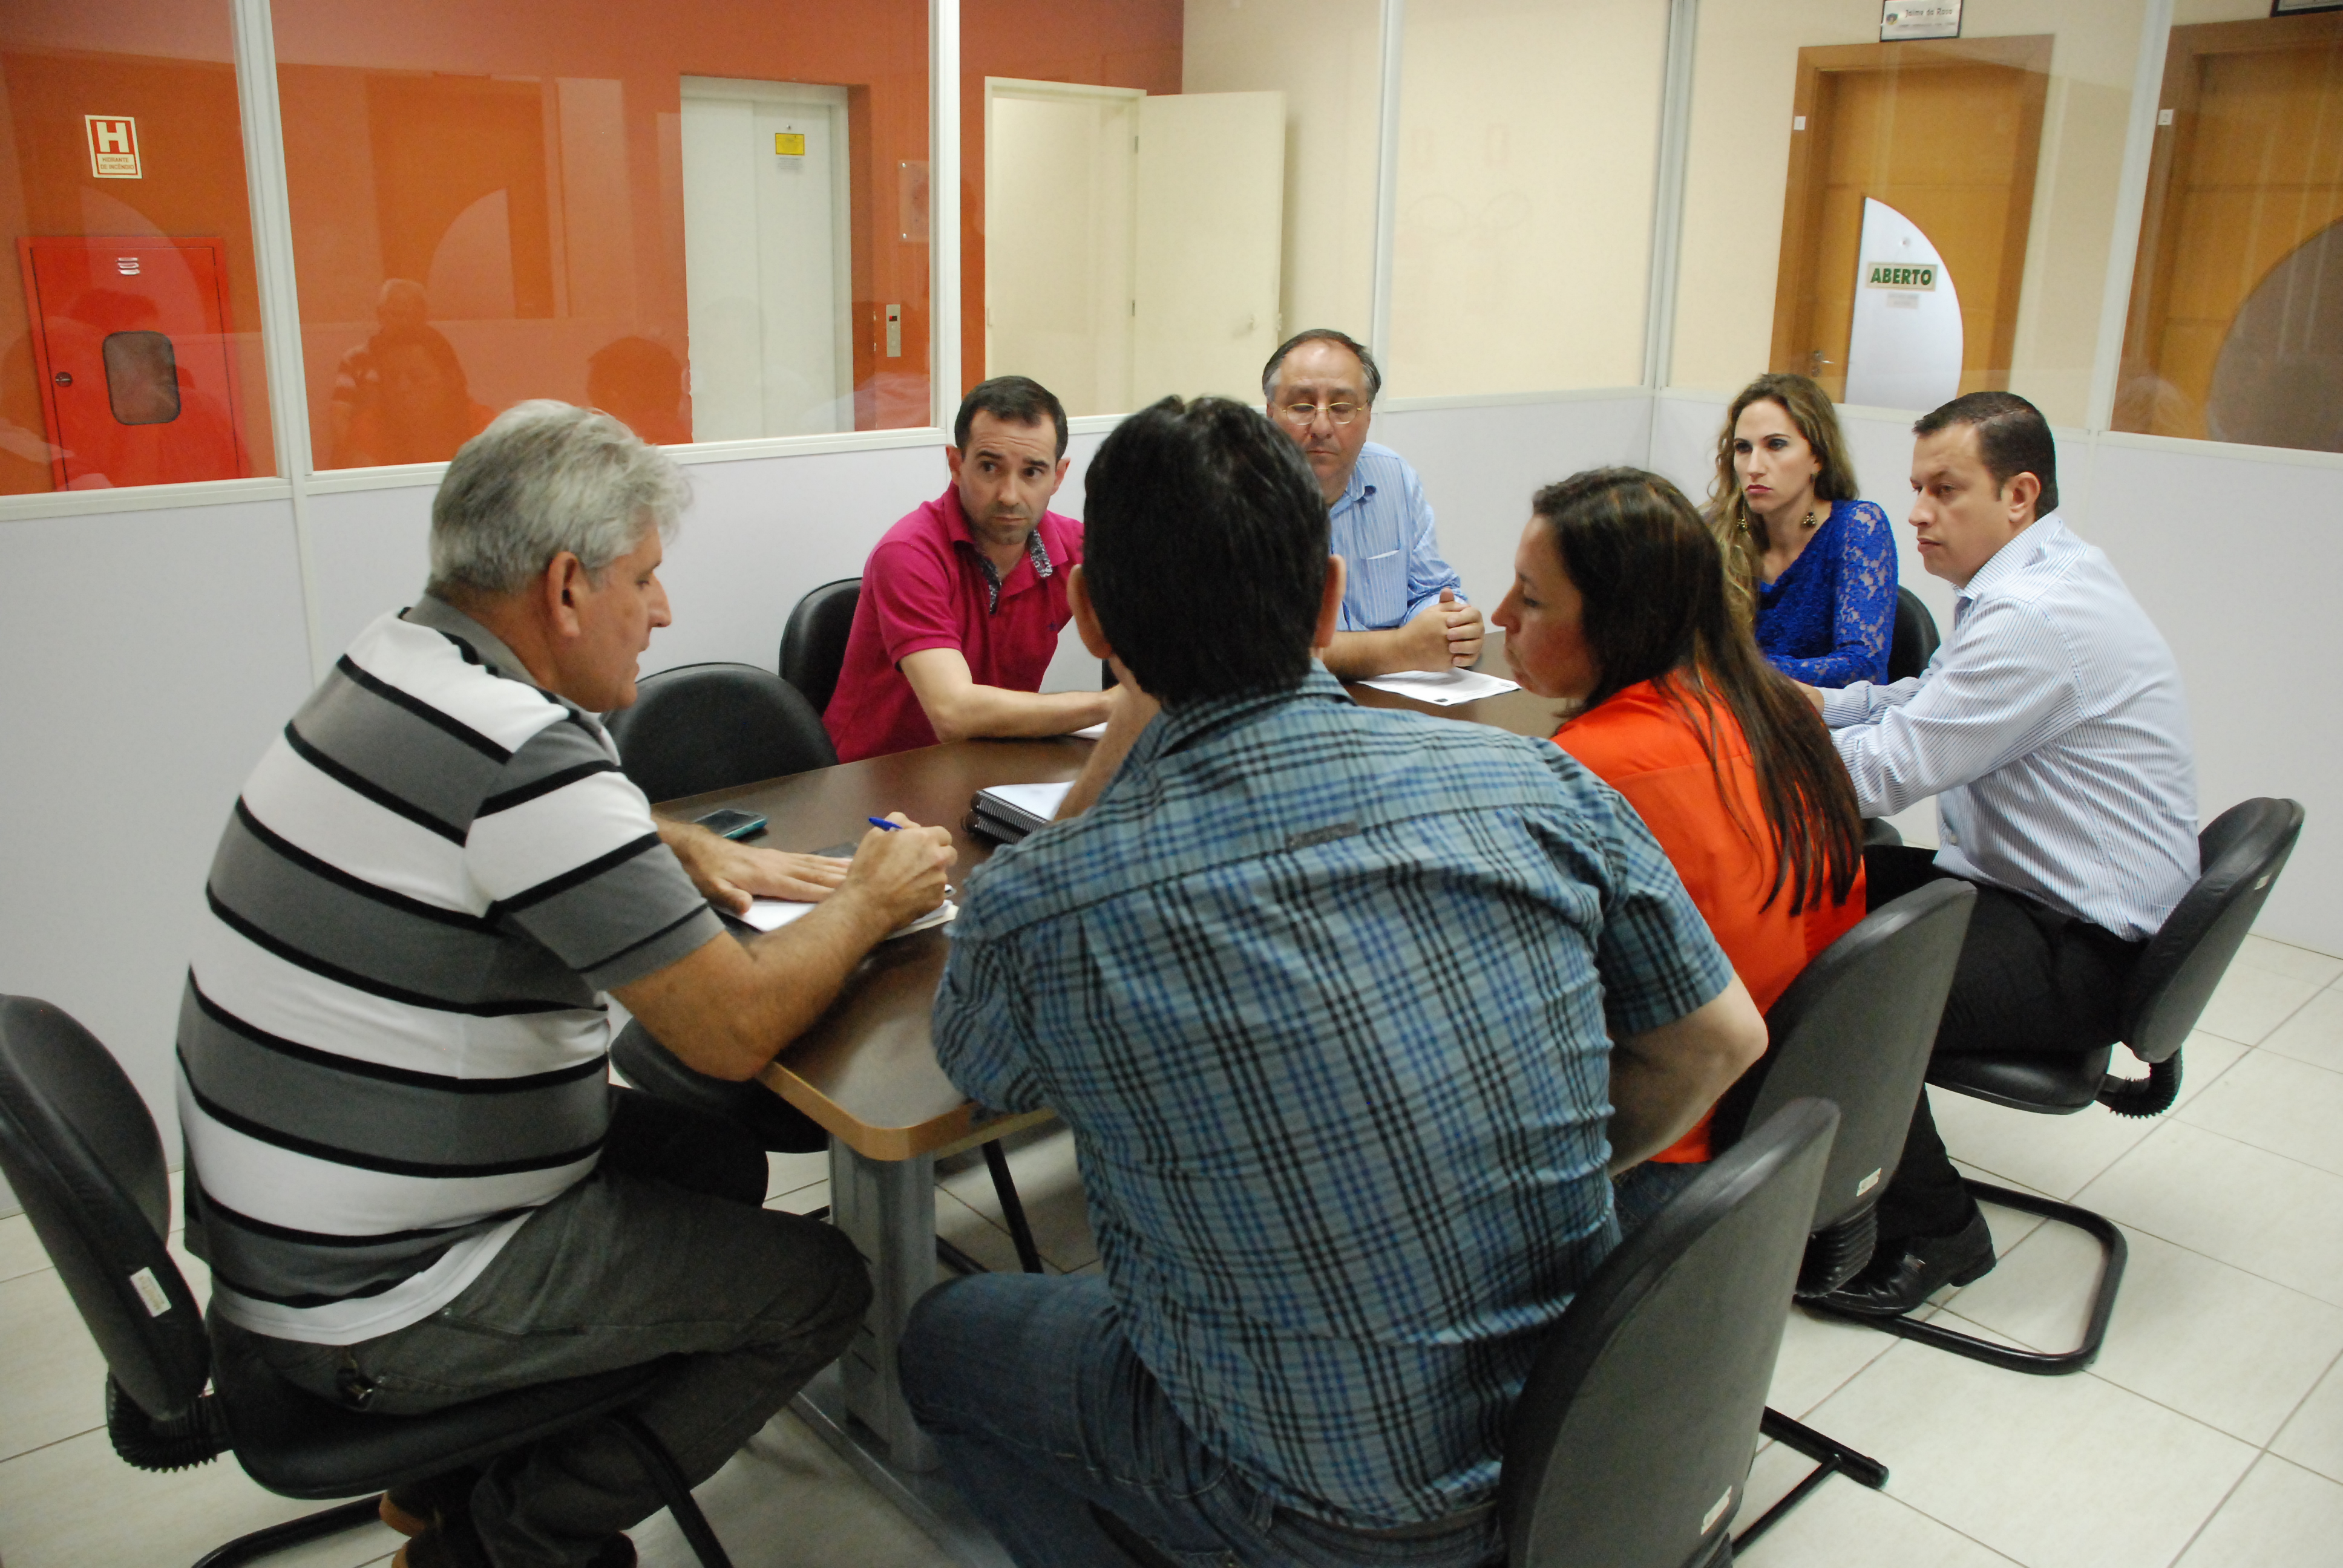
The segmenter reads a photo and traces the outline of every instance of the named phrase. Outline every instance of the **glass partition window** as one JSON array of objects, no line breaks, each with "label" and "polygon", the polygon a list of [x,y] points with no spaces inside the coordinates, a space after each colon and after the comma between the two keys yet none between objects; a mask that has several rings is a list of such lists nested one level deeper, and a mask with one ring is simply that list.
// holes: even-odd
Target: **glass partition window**
[{"label": "glass partition window", "polygon": [[552,397],[604,407],[654,442],[714,441],[921,426],[930,423],[927,13],[921,1],[687,0],[657,7],[608,0],[548,12],[514,0],[278,0],[273,9],[314,460],[323,469],[443,460],[499,410],[527,397]]},{"label": "glass partition window", "polygon": [[1559,5],[1520,0],[1443,0],[1405,12],[1389,368],[1391,391],[1406,396],[1473,395],[1641,384],[1644,375],[1645,311],[1668,7],[1625,0]]},{"label": "glass partition window", "polygon": [[0,495],[256,477],[276,472],[261,349],[260,318],[228,7],[223,0],[162,0],[138,7],[29,0],[0,8],[0,217],[17,278],[0,291]]},{"label": "glass partition window", "polygon": [[1024,373],[1057,392],[1071,415],[1123,413],[1169,393],[1258,398],[1260,368],[1284,337],[1304,327],[1336,327],[1363,340],[1370,336],[1381,83],[1379,5],[1373,0],[1249,0],[1243,6],[1164,0],[1056,0],[1045,5],[967,0],[963,3],[965,380]]},{"label": "glass partition window", "polygon": [[1967,0],[1957,40],[1880,43],[1876,0],[1704,0],[1700,7],[1672,379],[1675,385],[1729,392],[1765,369],[1810,373],[1840,402],[1922,411],[1965,391],[2007,387],[2033,399],[2056,424],[2085,424],[2144,8],[2141,0]]},{"label": "glass partition window", "polygon": [[2271,17],[2268,7],[2200,3],[2183,7],[2169,36],[2152,163],[2112,422],[2117,430],[2343,452],[2343,12]]}]

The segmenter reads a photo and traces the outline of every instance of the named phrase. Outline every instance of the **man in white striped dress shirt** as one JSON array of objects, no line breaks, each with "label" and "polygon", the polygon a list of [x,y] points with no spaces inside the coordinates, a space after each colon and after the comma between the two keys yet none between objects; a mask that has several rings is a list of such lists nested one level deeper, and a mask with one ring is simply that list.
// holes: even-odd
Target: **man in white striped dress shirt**
[{"label": "man in white striped dress shirt", "polygon": [[[1865,858],[1873,909],[1935,877],[1957,876],[1977,886],[1978,898],[1935,1048],[1939,1054],[2008,1050],[2071,1057],[2114,1042],[2124,984],[2141,950],[2198,874],[2195,779],[2185,698],[2173,654],[2101,551],[2074,536],[2059,518],[2052,433],[2033,405],[2007,391],[1960,397],[1915,425],[1913,526],[1926,569],[1960,588],[1951,634],[1921,677],[1815,694],[1866,816],[1884,817],[1935,795],[1942,849],[1874,848]],[[1874,1316],[1908,1312],[1946,1283],[1968,1283],[1996,1261],[1985,1220],[1948,1157],[1922,1094],[1898,1168],[1878,1207],[1880,1238],[1871,1265],[1827,1301]]]},{"label": "man in white striped dress shirt", "polygon": [[[595,715],[632,701],[638,658],[669,616],[656,568],[686,494],[675,465],[606,415],[547,402],[510,409],[458,453],[434,503],[427,596],[367,627],[270,747],[240,796],[213,864],[177,1034],[190,1246],[213,1267],[211,1332],[228,1376],[251,1362],[353,1410],[413,1414],[508,1389],[677,1356],[676,1369],[636,1408],[695,1483],[711,1473],[852,1337],[870,1295],[860,1259],[829,1226],[763,1209],[765,1159],[741,1131],[608,1083],[610,992],[691,1067],[734,1081],[752,1075],[828,1004],[856,961],[890,930],[940,903],[951,849],[941,829],[869,834],[850,865],[733,846],[701,829],[655,819]],[[616,1433],[596,1425],[390,1498],[384,1517],[412,1534],[399,1568],[630,1563],[623,1531],[659,1501]],[[824,899],[802,921],[746,946],[726,934],[709,899],[740,909],[753,891]]]}]

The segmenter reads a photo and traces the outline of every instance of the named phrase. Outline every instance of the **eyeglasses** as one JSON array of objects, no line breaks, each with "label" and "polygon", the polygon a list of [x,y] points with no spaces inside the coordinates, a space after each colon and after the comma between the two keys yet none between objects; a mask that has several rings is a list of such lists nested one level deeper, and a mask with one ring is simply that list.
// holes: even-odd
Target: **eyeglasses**
[{"label": "eyeglasses", "polygon": [[1280,406],[1277,411],[1284,420],[1297,427],[1306,427],[1313,424],[1322,409],[1332,423],[1338,427],[1349,426],[1364,411],[1364,405],[1348,402],[1335,402],[1322,406],[1310,401],[1296,401]]}]

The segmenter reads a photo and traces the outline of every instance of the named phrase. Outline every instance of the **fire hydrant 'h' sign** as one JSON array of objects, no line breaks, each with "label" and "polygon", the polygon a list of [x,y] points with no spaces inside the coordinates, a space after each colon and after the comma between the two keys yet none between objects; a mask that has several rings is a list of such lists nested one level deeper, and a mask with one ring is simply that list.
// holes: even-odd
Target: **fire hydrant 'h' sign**
[{"label": "fire hydrant 'h' sign", "polygon": [[94,178],[142,178],[135,117],[85,115],[85,126]]}]

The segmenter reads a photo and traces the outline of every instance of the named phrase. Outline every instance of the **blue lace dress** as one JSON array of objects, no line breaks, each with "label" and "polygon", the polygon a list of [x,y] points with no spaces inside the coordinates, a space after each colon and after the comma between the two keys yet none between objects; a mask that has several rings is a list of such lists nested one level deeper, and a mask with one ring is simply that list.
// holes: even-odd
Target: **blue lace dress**
[{"label": "blue lace dress", "polygon": [[1883,510],[1871,501],[1837,501],[1798,558],[1774,583],[1757,586],[1755,634],[1760,649],[1775,666],[1794,679],[1822,689],[1838,689],[1861,680],[1885,682],[1897,602],[1897,564],[1891,527]]}]

